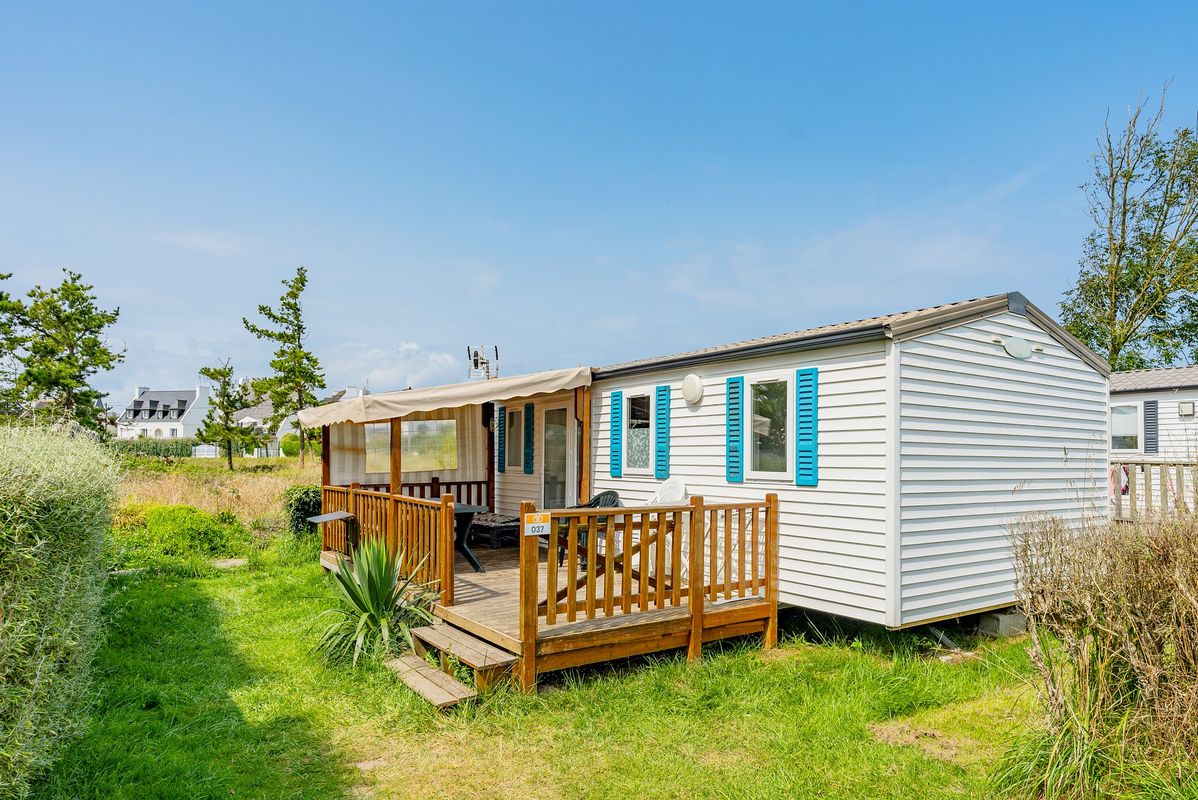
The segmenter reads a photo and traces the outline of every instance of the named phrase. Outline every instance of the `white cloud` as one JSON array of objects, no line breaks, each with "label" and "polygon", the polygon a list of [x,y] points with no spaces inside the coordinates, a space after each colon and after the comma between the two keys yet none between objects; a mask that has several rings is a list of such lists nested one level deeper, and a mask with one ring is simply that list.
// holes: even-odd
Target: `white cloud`
[{"label": "white cloud", "polygon": [[329,388],[335,390],[348,385],[368,386],[372,392],[386,391],[456,382],[465,379],[465,364],[463,358],[445,352],[425,349],[415,342],[401,342],[393,346],[381,347],[359,342],[352,342],[335,346],[330,357],[323,359]]},{"label": "white cloud", "polygon": [[768,316],[812,313],[813,322],[833,322],[845,314],[850,318],[880,311],[895,311],[921,303],[950,301],[1006,289],[1005,276],[1026,270],[1027,265],[1016,235],[1008,233],[1002,204],[1020,191],[1036,173],[1030,169],[971,195],[971,199],[956,206],[924,211],[906,210],[873,215],[843,228],[800,238],[788,246],[771,249],[758,243],[739,241],[717,244],[688,242],[684,248],[676,238],[665,245],[670,250],[688,249],[691,256],[670,266],[665,276],[666,289],[706,310],[749,312]]}]

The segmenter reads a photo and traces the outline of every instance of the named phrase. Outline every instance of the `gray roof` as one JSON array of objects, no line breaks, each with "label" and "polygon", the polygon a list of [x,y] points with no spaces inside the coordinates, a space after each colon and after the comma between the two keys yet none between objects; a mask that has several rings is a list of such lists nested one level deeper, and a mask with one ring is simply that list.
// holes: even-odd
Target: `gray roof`
[{"label": "gray roof", "polygon": [[1118,372],[1110,374],[1110,392],[1126,392],[1165,389],[1191,388],[1198,387],[1198,365],[1183,366]]},{"label": "gray roof", "polygon": [[132,419],[132,413],[136,411],[154,412],[152,416],[147,419],[168,419],[166,412],[176,410],[186,411],[195,402],[197,393],[195,388],[182,390],[144,390],[134,399],[130,401],[121,415],[122,421]]},{"label": "gray roof", "polygon": [[911,338],[936,329],[1007,310],[1028,316],[1062,344],[1103,374],[1108,374],[1105,362],[1017,292],[1010,292],[935,306],[752,339],[665,356],[618,363],[597,369],[595,378],[614,377],[654,369],[713,361],[822,347],[853,341],[891,337],[896,339]]},{"label": "gray roof", "polygon": [[235,412],[233,416],[235,422],[248,418],[253,418],[261,422],[263,422],[273,414],[273,405],[269,399],[264,399],[254,406]]},{"label": "gray roof", "polygon": [[128,407],[147,408],[154,404],[158,407],[167,406],[177,409],[182,404],[189,405],[195,401],[196,395],[196,389],[189,389],[185,390],[146,390],[131,402]]}]

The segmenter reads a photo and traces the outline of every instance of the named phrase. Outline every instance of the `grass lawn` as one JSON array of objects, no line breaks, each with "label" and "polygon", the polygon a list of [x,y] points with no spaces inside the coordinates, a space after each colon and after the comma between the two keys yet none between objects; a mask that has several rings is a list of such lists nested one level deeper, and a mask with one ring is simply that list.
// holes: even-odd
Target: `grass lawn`
[{"label": "grass lawn", "polygon": [[707,649],[702,663],[691,667],[679,656],[633,660],[612,668],[551,676],[537,697],[503,691],[476,706],[437,715],[380,667],[350,670],[325,666],[309,654],[308,619],[329,605],[332,595],[315,564],[289,565],[268,557],[243,568],[204,578],[129,577],[114,584],[110,602],[111,633],[99,657],[93,722],[86,736],[72,745],[38,791],[41,798],[595,797],[716,797],[955,798],[984,794],[987,768],[1020,717],[1026,661],[1019,641],[982,647],[981,657],[948,664],[921,651],[916,636],[866,631],[814,645],[801,615],[784,619],[787,635],[780,650],[763,654],[756,639]]}]

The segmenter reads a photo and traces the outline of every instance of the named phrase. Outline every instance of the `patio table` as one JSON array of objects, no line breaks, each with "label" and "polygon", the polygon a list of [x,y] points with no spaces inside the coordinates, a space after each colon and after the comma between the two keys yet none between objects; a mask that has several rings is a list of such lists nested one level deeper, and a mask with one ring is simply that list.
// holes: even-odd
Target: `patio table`
[{"label": "patio table", "polygon": [[489,511],[489,507],[484,505],[468,505],[454,503],[455,525],[455,548],[465,558],[475,571],[481,573],[486,571],[469,547],[468,536],[475,514]]}]

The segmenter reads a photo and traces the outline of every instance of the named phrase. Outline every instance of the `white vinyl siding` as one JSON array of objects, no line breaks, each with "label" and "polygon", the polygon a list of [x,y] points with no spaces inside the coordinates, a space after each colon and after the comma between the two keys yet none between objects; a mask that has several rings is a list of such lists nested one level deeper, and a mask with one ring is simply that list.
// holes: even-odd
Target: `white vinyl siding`
[{"label": "white vinyl siding", "polygon": [[[874,622],[885,622],[885,379],[883,341],[833,347],[810,352],[696,366],[597,381],[593,387],[592,417],[593,435],[592,460],[593,491],[616,490],[627,506],[647,501],[662,484],[650,474],[611,478],[609,468],[611,392],[649,385],[671,385],[670,477],[683,482],[689,495],[701,495],[709,502],[760,500],[767,492],[777,492],[780,500],[780,599],[786,603]],[[796,368],[819,367],[819,487],[797,487],[791,475],[766,479],[747,476],[742,484],[727,483],[725,457],[725,379],[744,375],[746,390],[759,377],[793,376]],[[682,397],[681,380],[692,371],[701,377],[705,390],[700,404],[689,406]]]},{"label": "white vinyl siding", "polygon": [[1141,409],[1141,428],[1143,418],[1142,405],[1145,400],[1158,400],[1158,453],[1154,456],[1144,456],[1142,441],[1137,453],[1113,454],[1116,458],[1121,455],[1139,460],[1165,460],[1198,461],[1198,415],[1180,416],[1178,405],[1183,402],[1194,402],[1198,407],[1198,388],[1112,393],[1110,403],[1111,407],[1132,404]]},{"label": "white vinyl siding", "polygon": [[[1077,524],[1084,518],[1107,513],[1107,380],[1022,315],[1004,313],[898,343],[899,484],[898,515],[900,550],[898,624],[907,625],[1009,604],[1015,601],[1009,543],[1010,525],[1022,514],[1045,511]],[[994,337],[1019,336],[1043,350],[1022,361],[1008,355]]]}]

